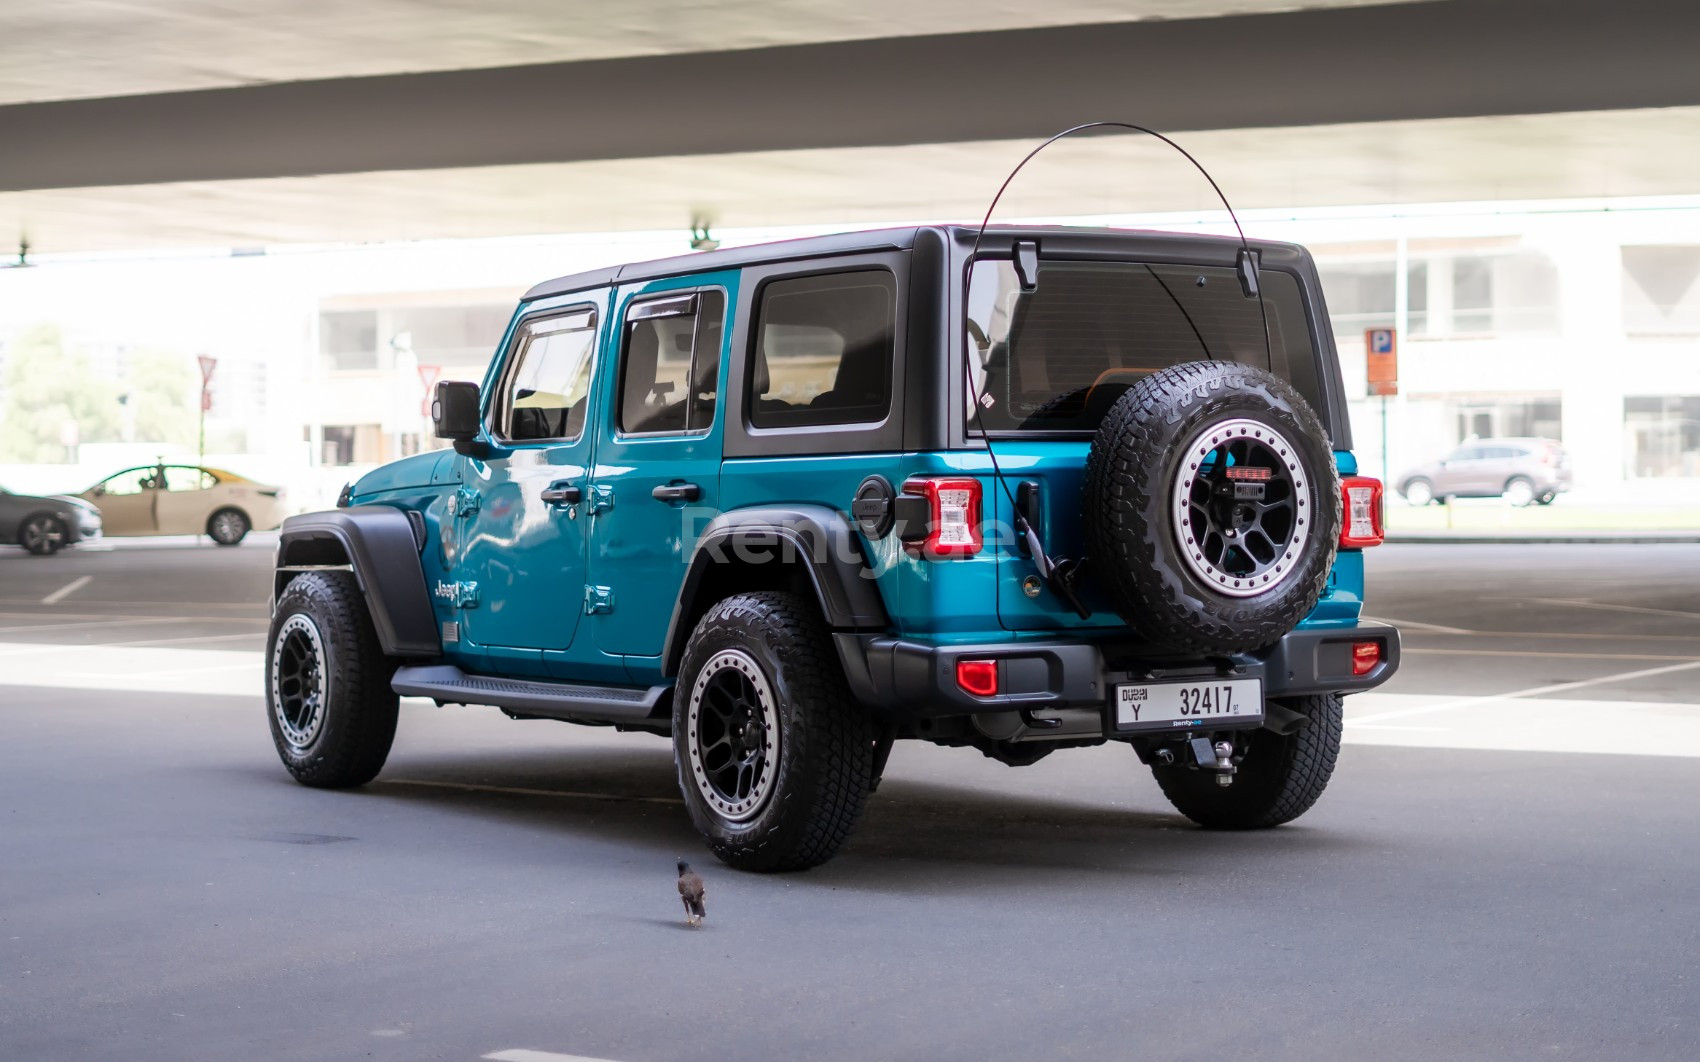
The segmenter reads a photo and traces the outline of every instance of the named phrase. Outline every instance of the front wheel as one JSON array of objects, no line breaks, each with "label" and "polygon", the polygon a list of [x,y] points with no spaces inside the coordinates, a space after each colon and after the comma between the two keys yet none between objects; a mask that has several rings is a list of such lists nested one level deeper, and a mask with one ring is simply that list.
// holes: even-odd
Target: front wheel
[{"label": "front wheel", "polygon": [[849,837],[873,782],[876,730],[869,715],[848,696],[841,667],[817,608],[794,593],[761,592],[733,596],[715,604],[697,625],[685,649],[674,695],[672,731],[679,786],[693,823],[718,859],[736,868],[757,871],[801,870],[826,862]]},{"label": "front wheel", "polygon": [[40,556],[52,555],[65,545],[68,539],[68,532],[63,522],[51,515],[41,514],[28,518],[19,530],[18,541],[32,554]]},{"label": "front wheel", "polygon": [[1404,495],[1407,502],[1412,506],[1421,507],[1430,505],[1434,499],[1434,492],[1432,484],[1428,480],[1419,478],[1411,481],[1405,486]]},{"label": "front wheel", "polygon": [[1230,786],[1220,786],[1214,774],[1180,765],[1153,767],[1153,773],[1164,794],[1178,811],[1199,825],[1209,829],[1240,830],[1266,828],[1289,822],[1306,812],[1322,794],[1333,772],[1340,745],[1343,722],[1343,698],[1336,693],[1279,701],[1282,706],[1308,717],[1307,723],[1291,734],[1282,735],[1268,730],[1251,731],[1237,737],[1245,744],[1245,755]]},{"label": "front wheel", "polygon": [[389,685],[395,665],[382,652],[361,591],[350,571],[317,571],[298,575],[286,587],[278,601],[268,637],[266,687],[268,717],[275,746],[286,769],[301,784],[321,788],[345,788],[366,784],[380,772],[390,750],[397,722],[398,697]]}]

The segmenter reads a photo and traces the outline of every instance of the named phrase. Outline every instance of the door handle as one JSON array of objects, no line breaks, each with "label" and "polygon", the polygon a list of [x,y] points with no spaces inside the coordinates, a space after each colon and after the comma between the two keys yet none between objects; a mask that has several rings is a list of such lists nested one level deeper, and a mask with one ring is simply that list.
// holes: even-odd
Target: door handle
[{"label": "door handle", "polygon": [[568,485],[569,486],[552,486],[541,492],[541,499],[552,505],[561,504],[575,505],[582,499],[582,491],[580,487]]},{"label": "door handle", "polygon": [[652,496],[658,500],[669,501],[693,501],[698,499],[701,493],[699,485],[692,483],[666,484],[656,486],[652,491]]}]

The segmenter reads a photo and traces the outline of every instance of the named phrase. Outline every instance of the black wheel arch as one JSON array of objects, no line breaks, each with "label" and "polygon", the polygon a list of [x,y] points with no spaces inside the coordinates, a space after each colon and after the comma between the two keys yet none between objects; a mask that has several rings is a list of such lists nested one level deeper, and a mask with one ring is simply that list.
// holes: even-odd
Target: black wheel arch
[{"label": "black wheel arch", "polygon": [[419,554],[425,537],[415,514],[389,506],[368,505],[288,517],[281,527],[272,597],[273,608],[287,583],[300,572],[328,568],[350,569],[364,597],[384,654],[399,657],[435,657],[441,654],[441,644]]},{"label": "black wheel arch", "polygon": [[829,629],[836,631],[885,630],[890,621],[857,534],[845,515],[824,505],[743,508],[715,516],[699,537],[671,617],[663,653],[663,674],[676,675],[689,637],[697,622],[715,602],[731,594],[761,590],[790,590],[816,602]]}]

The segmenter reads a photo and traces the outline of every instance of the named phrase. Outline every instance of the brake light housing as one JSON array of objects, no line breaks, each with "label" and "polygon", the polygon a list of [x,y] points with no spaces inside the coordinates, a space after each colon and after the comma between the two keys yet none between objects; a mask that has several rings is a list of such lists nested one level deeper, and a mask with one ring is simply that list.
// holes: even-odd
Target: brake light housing
[{"label": "brake light housing", "polygon": [[1341,480],[1343,518],[1339,544],[1341,548],[1359,549],[1383,544],[1385,535],[1383,520],[1383,484],[1372,477],[1348,476]]},{"label": "brake light housing", "polygon": [[983,509],[982,486],[978,479],[964,477],[914,477],[904,483],[902,492],[924,497],[928,505],[928,517],[924,538],[906,539],[906,548],[930,558],[966,557],[978,554],[983,548]]},{"label": "brake light housing", "polygon": [[1382,660],[1382,642],[1371,640],[1354,642],[1352,646],[1352,673],[1355,678],[1369,674]]},{"label": "brake light housing", "polygon": [[973,696],[988,697],[996,696],[999,689],[997,663],[996,659],[959,659],[956,663],[956,679],[958,687],[963,691]]}]

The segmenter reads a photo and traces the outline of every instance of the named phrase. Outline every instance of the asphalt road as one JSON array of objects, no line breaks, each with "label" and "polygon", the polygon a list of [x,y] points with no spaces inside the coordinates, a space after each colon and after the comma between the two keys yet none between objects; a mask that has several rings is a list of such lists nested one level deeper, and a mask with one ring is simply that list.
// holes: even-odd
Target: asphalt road
[{"label": "asphalt road", "polygon": [[[781,878],[734,874],[704,854],[678,803],[666,742],[472,710],[408,706],[385,774],[361,792],[326,793],[295,786],[276,763],[257,690],[270,545],[260,540],[232,551],[188,544],[31,558],[0,551],[0,1059],[524,1059],[517,1049],[635,1062],[696,1059],[1513,1058],[1700,1058],[1700,692],[1700,546],[1391,546],[1372,555],[1371,613],[1406,625],[1406,667],[1385,690],[1353,699],[1342,762],[1325,799],[1297,824],[1255,835],[1206,834],[1175,815],[1128,750],[1114,746],[1064,752],[1017,770],[965,751],[901,744],[855,838],[826,868]],[[692,858],[707,880],[709,918],[702,931],[683,927],[671,863]]]}]

